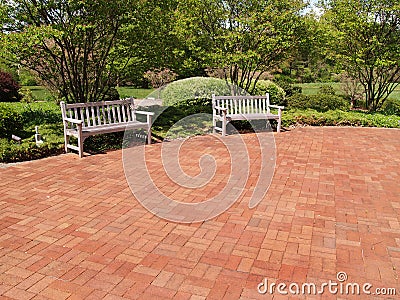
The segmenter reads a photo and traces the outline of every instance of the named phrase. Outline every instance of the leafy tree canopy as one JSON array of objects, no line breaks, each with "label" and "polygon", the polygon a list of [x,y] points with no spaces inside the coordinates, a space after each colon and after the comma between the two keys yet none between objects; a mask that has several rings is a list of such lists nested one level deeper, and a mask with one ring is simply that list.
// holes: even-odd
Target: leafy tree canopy
[{"label": "leafy tree canopy", "polygon": [[232,0],[228,1],[222,0],[189,0],[179,2],[177,10],[176,31],[186,42],[195,59],[201,59],[203,64],[210,67],[223,69],[226,80],[231,81],[237,86],[251,92],[255,83],[263,73],[273,68],[287,56],[292,48],[296,46],[298,39],[297,30],[301,21],[300,12],[303,3],[298,0],[278,0],[262,1],[252,0],[238,1]]},{"label": "leafy tree canopy", "polygon": [[126,36],[132,33],[127,26],[134,18],[136,11],[135,1],[126,0],[106,1],[72,0],[50,0],[40,1],[10,0],[5,2],[8,12],[9,21],[7,31],[2,35],[3,57],[24,67],[34,72],[46,86],[68,102],[82,102],[102,100],[107,93],[109,88],[115,85],[117,71],[123,68],[129,62],[133,55],[133,45],[127,41]]},{"label": "leafy tree canopy", "polygon": [[379,109],[400,81],[400,4],[398,0],[370,0],[366,1],[354,0],[328,0],[325,4],[326,11],[324,18],[335,29],[331,41],[331,49],[337,59],[341,62],[343,67],[352,77],[357,79],[364,87],[366,98],[366,106],[371,110]]}]

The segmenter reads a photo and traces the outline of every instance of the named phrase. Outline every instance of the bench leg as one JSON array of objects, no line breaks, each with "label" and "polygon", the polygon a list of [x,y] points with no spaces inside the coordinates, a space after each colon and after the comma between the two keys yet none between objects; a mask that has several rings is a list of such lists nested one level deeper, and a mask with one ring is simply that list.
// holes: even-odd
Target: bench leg
[{"label": "bench leg", "polygon": [[151,142],[151,137],[152,139],[151,131],[151,127],[148,128],[147,138],[147,142],[150,146]]},{"label": "bench leg", "polygon": [[70,135],[68,135],[64,132],[65,147],[65,153],[68,153],[69,136]]},{"label": "bench leg", "polygon": [[227,119],[226,114],[224,114],[222,124],[222,136],[226,136],[226,135]]},{"label": "bench leg", "polygon": [[213,116],[213,126],[212,124],[213,128],[213,134],[217,133],[216,132],[216,128],[217,122],[215,118]]},{"label": "bench leg", "polygon": [[79,153],[79,157],[82,158],[83,156],[83,139],[80,137],[78,137],[78,143]]},{"label": "bench leg", "polygon": [[150,146],[151,143],[151,131],[152,119],[151,115],[147,115],[147,123],[148,127],[147,134],[147,141]]},{"label": "bench leg", "polygon": [[282,112],[280,108],[278,111],[278,113],[279,119],[278,117],[277,132],[279,133],[281,129],[281,122]]},{"label": "bench leg", "polygon": [[281,130],[281,119],[278,119],[277,130],[278,134]]},{"label": "bench leg", "polygon": [[84,139],[82,135],[82,125],[78,125],[78,143],[79,153],[79,157],[82,158],[83,156],[83,147]]}]

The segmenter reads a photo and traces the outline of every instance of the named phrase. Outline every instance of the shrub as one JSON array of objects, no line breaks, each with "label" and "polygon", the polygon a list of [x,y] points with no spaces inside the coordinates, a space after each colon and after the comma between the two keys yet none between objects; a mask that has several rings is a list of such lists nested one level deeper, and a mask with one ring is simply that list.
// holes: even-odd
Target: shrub
[{"label": "shrub", "polygon": [[22,116],[11,108],[5,105],[0,105],[0,138],[6,138],[10,139],[12,134],[18,135],[22,129],[23,127],[23,120]]},{"label": "shrub", "polygon": [[326,112],[317,112],[319,111],[308,109],[310,110],[293,110],[285,112],[282,117],[282,125],[287,126],[301,124],[301,125],[322,126],[351,126],[374,127],[399,128],[400,117],[392,116],[387,116],[377,113],[370,113],[355,111],[349,111],[345,112],[340,110],[334,110]]},{"label": "shrub", "polygon": [[163,101],[163,106],[169,106],[188,100],[200,98],[204,98],[211,99],[213,94],[220,95],[231,95],[231,87],[224,80],[215,78],[207,77],[193,77],[185,79],[176,81],[169,84],[163,89],[161,93],[161,97]]},{"label": "shrub", "polygon": [[114,87],[109,87],[108,91],[107,92],[104,96],[103,101],[109,101],[116,100],[120,99],[120,96],[118,90]]},{"label": "shrub", "polygon": [[32,91],[28,88],[24,87],[20,89],[21,101],[22,102],[27,103],[31,103],[35,101],[36,99],[34,97]]},{"label": "shrub", "polygon": [[258,80],[256,84],[255,88],[253,91],[253,95],[264,95],[268,92],[270,96],[270,100],[272,104],[282,105],[286,105],[285,100],[285,92],[283,88],[282,88],[277,84],[269,80]]},{"label": "shrub", "polygon": [[37,81],[36,81],[35,77],[30,74],[29,71],[21,71],[19,77],[19,81],[22,86],[34,86],[38,85]]},{"label": "shrub", "polygon": [[161,69],[149,70],[144,74],[144,78],[148,80],[153,88],[159,88],[175,80],[177,76],[178,75],[169,69],[167,68],[165,69]]},{"label": "shrub", "polygon": [[319,88],[319,94],[326,95],[334,95],[336,94],[334,88],[330,85],[324,85]]},{"label": "shrub", "polygon": [[339,110],[349,110],[349,103],[339,96],[323,94],[311,95],[297,94],[292,96],[287,99],[288,106],[291,108],[304,109],[314,109],[321,112],[325,112],[325,111],[338,109]]},{"label": "shrub", "polygon": [[285,104],[283,105],[287,105],[287,103],[286,98],[296,94],[301,94],[302,92],[302,87],[298,86],[294,86],[291,84],[287,82],[283,81],[278,81],[277,84],[284,90],[285,94]]},{"label": "shrub", "polygon": [[390,99],[389,99],[385,101],[383,108],[383,112],[387,114],[400,116],[400,100]]},{"label": "shrub", "polygon": [[19,84],[14,80],[11,74],[4,72],[0,71],[0,102],[9,102],[18,101],[20,100],[20,96],[18,92],[20,88]]},{"label": "shrub", "polygon": [[7,163],[23,161],[37,159],[47,157],[51,155],[60,154],[63,152],[63,145],[60,143],[56,144],[50,143],[45,143],[39,146],[37,146],[35,142],[31,141],[21,143],[23,144],[18,144],[12,141],[10,143],[9,141],[0,139],[0,162],[5,162]]}]

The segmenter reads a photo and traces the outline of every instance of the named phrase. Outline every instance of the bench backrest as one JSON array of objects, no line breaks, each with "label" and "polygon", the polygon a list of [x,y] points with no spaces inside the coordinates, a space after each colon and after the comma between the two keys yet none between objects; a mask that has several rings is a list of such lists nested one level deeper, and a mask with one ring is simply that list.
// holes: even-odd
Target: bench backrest
[{"label": "bench backrest", "polygon": [[132,98],[118,100],[97,102],[68,104],[61,102],[61,107],[63,119],[67,117],[83,121],[82,127],[90,127],[111,124],[126,123],[136,120],[134,99]]},{"label": "bench backrest", "polygon": [[270,111],[269,104],[270,106],[269,97],[269,93],[264,96],[218,96],[212,95],[212,100],[213,112],[219,114],[221,113],[221,110],[215,107],[219,107],[227,109],[227,115],[235,115],[265,113],[269,113]]}]

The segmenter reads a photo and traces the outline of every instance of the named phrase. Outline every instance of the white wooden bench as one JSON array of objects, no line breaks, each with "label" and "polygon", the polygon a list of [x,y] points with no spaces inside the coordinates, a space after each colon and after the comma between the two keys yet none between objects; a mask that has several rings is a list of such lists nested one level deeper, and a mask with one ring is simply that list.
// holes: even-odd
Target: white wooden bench
[{"label": "white wooden bench", "polygon": [[[220,131],[224,137],[226,134],[226,127],[229,122],[235,120],[245,120],[268,119],[272,119],[277,120],[277,132],[280,132],[281,128],[281,121],[283,106],[271,105],[269,99],[269,94],[262,96],[215,96],[213,93],[212,97],[213,119],[213,132]],[[270,108],[274,108],[278,110],[277,114],[272,114]],[[217,121],[222,123],[221,127],[217,127]]]},{"label": "white wooden bench", "polygon": [[[136,111],[133,98],[126,99],[110,101],[68,104],[64,102],[60,102],[64,127],[65,150],[67,153],[69,148],[78,152],[80,157],[83,157],[83,144],[85,139],[90,136],[100,134],[122,131],[126,129],[137,129],[142,128],[147,130],[147,143],[151,144],[151,117],[155,113],[143,111]],[[78,141],[78,146],[69,144],[70,135],[76,137]],[[146,122],[137,121],[136,114],[146,115]]]}]

